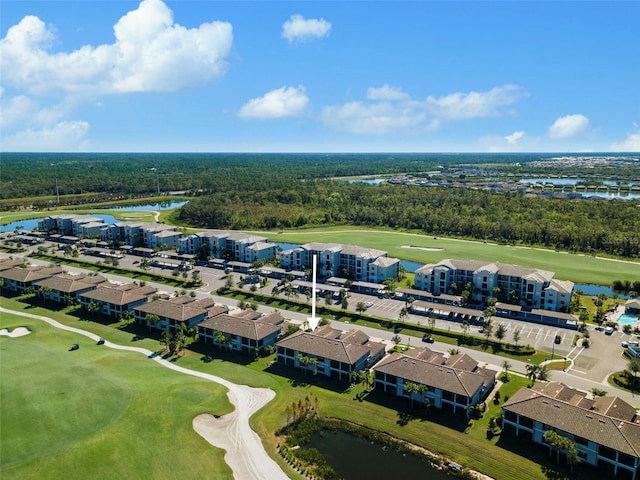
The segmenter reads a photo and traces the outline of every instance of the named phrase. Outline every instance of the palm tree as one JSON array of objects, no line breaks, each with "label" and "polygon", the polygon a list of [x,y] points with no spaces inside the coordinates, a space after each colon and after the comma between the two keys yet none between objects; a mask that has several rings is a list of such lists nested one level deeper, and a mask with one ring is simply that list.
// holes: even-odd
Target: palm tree
[{"label": "palm tree", "polygon": [[531,385],[535,384],[535,382],[538,377],[538,376],[540,369],[540,365],[530,364],[526,366],[526,375],[531,381]]},{"label": "palm tree", "polygon": [[156,314],[155,314],[150,313],[145,316],[146,323],[150,330],[152,326],[155,328],[160,320],[160,317]]},{"label": "palm tree", "polygon": [[520,327],[519,327],[515,329],[513,333],[513,339],[517,349],[519,348],[519,345],[518,344],[521,337],[521,331]]},{"label": "palm tree", "polygon": [[633,378],[632,391],[635,391],[637,383],[637,374],[640,370],[640,358],[631,358],[633,359],[629,359],[628,364],[627,366],[629,371],[633,373]]},{"label": "palm tree", "polygon": [[502,365],[504,372],[504,381],[508,381],[508,372],[512,365],[508,360],[504,360],[502,363]]},{"label": "palm tree", "polygon": [[428,321],[429,325],[432,330],[435,329],[436,321],[436,314],[432,311],[429,315],[429,319]]},{"label": "palm tree", "polygon": [[462,327],[463,333],[465,336],[467,335],[470,329],[470,325],[469,321],[465,319],[462,323]]},{"label": "palm tree", "polygon": [[224,333],[220,331],[216,331],[214,335],[214,340],[219,346],[221,350],[223,346],[228,344],[229,340],[229,339]]},{"label": "palm tree", "polygon": [[559,463],[559,456],[560,452],[563,448],[564,444],[563,437],[553,430],[547,430],[543,435],[543,441],[549,445],[550,449],[550,453],[555,451],[557,456],[557,463]]},{"label": "palm tree", "polygon": [[[312,358],[311,357],[301,353],[298,356],[298,361],[299,365],[303,368],[304,373],[306,377],[308,367],[311,363]],[[316,363],[317,365],[317,361],[316,359]]]},{"label": "palm tree", "polygon": [[506,329],[504,325],[503,324],[499,324],[496,330],[495,335],[496,339],[498,339],[499,343],[501,347],[501,343],[504,338],[506,334]]},{"label": "palm tree", "polygon": [[404,385],[404,390],[409,396],[411,403],[411,408],[413,408],[414,395],[418,395],[423,396],[427,389],[427,386],[423,384],[407,381]]}]

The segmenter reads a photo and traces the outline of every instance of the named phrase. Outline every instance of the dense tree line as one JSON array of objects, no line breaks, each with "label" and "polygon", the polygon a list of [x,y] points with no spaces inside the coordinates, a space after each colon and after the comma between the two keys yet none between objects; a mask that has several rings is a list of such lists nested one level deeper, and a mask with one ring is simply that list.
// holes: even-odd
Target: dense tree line
[{"label": "dense tree line", "polygon": [[588,253],[602,252],[627,257],[639,257],[640,211],[635,201],[562,200],[532,197],[513,193],[501,194],[462,188],[428,188],[402,185],[353,183],[333,179],[337,177],[364,175],[422,174],[434,170],[452,173],[490,168],[504,171],[525,166],[551,155],[535,154],[155,154],[11,154],[3,153],[0,181],[1,199],[16,198],[56,194],[56,183],[61,195],[101,192],[123,196],[155,193],[160,183],[160,191],[187,190],[196,196],[181,212],[179,218],[183,223],[206,228],[269,229],[340,224],[388,227],[415,230],[430,234],[460,236],[492,241],[538,245]]},{"label": "dense tree line", "polygon": [[193,200],[182,209],[179,218],[185,223],[201,227],[243,229],[272,229],[333,224],[377,226],[417,230],[430,234],[458,236],[516,244],[538,245],[588,253],[602,252],[627,257],[638,257],[640,250],[640,210],[634,202],[614,201],[561,200],[526,196],[522,194],[502,194],[466,189],[428,188],[413,186],[381,184],[376,186],[359,183],[324,181],[309,182],[269,191],[222,192]]}]

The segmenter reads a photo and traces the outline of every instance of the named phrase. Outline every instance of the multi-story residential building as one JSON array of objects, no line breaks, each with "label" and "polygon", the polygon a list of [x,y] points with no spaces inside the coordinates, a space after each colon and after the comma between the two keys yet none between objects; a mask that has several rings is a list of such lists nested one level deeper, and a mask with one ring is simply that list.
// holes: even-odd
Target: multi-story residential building
[{"label": "multi-story residential building", "polygon": [[82,306],[86,309],[91,310],[90,304],[98,305],[98,311],[106,315],[117,318],[121,318],[126,312],[135,310],[134,308],[148,301],[152,295],[157,291],[153,286],[139,286],[135,284],[101,284],[94,289],[81,294],[80,299]]},{"label": "multi-story residential building", "polygon": [[400,259],[383,256],[368,264],[368,270],[367,277],[369,282],[376,283],[381,283],[390,278],[398,278],[400,270]]},{"label": "multi-story residential building", "polygon": [[273,346],[282,333],[286,321],[278,311],[268,314],[263,314],[247,310],[241,313],[232,315],[224,314],[212,316],[198,324],[199,340],[207,344],[212,344],[225,349],[250,353],[261,350],[269,346]]},{"label": "multi-story residential building", "polygon": [[447,259],[437,264],[427,264],[415,271],[415,288],[439,295],[469,289],[471,301],[485,304],[492,296],[503,302],[522,305],[528,308],[533,308],[564,312],[568,311],[573,287],[572,282],[553,279],[553,272],[503,263],[466,260]]},{"label": "multi-story residential building", "polygon": [[184,235],[179,231],[167,229],[163,229],[159,231],[155,231],[148,236],[148,242],[145,246],[148,248],[165,250],[168,249],[178,248],[179,242]]},{"label": "multi-story residential building", "polygon": [[89,291],[95,288],[99,285],[107,282],[107,279],[101,275],[81,273],[76,274],[68,273],[60,273],[35,282],[33,285],[36,293],[46,299],[60,303],[66,302],[67,299],[74,300],[78,298],[81,294]]},{"label": "multi-story residential building", "polygon": [[640,464],[640,426],[637,422],[636,408],[617,397],[594,397],[558,382],[537,384],[533,387],[520,389],[503,405],[502,414],[503,434],[511,434],[520,439],[547,446],[544,439],[545,432],[551,430],[574,441],[581,461],[622,480],[635,480],[639,478],[638,471]]},{"label": "multi-story residential building", "polygon": [[105,229],[106,226],[104,222],[89,222],[78,225],[75,235],[79,237],[86,238],[101,238],[103,229]]},{"label": "multi-story residential building", "polygon": [[280,253],[280,263],[281,267],[292,270],[303,270],[312,268],[313,256],[316,256],[318,276],[323,277],[343,277],[358,281],[364,281],[374,283],[383,281],[388,278],[397,277],[399,270],[399,260],[387,257],[387,252],[353,245],[347,245],[313,242],[291,249],[286,250]]},{"label": "multi-story residential building", "polygon": [[[116,242],[122,245],[129,245],[134,247],[155,248],[162,248],[167,241],[171,242],[174,247],[179,243],[177,239],[182,237],[181,233],[177,231],[177,227],[158,223],[146,222],[131,222],[125,221],[106,226],[102,233],[102,240],[109,242]],[[162,232],[168,232],[175,232],[175,235],[168,235],[166,239],[161,240],[155,237]]]},{"label": "multi-story residential building", "polygon": [[3,281],[3,288],[18,293],[22,293],[26,289],[32,287],[35,282],[51,277],[51,276],[63,273],[62,268],[58,267],[32,266],[23,267],[19,266],[5,269],[0,271],[0,277]]},{"label": "multi-story residential building", "polygon": [[82,226],[89,224],[100,224],[99,228],[90,227],[90,229],[95,235],[96,229],[99,236],[100,230],[106,226],[102,218],[86,215],[66,214],[48,216],[38,220],[38,230],[46,232],[55,232],[61,235],[72,235],[77,236],[82,235]]},{"label": "multi-story residential building", "polygon": [[[326,326],[312,332],[299,331],[277,342],[277,362],[283,365],[312,371],[316,374],[337,379],[341,381],[348,381],[352,372],[356,372],[369,367],[379,360],[385,354],[385,344],[371,341],[367,335],[359,329],[345,332]],[[313,362],[309,363],[300,360],[304,357],[311,358]]]},{"label": "multi-story residential building", "polygon": [[212,258],[225,259],[249,263],[259,260],[271,261],[274,258],[277,250],[277,244],[267,242],[266,238],[234,231],[214,230],[208,230],[184,237],[179,240],[179,250],[186,253],[197,254],[206,251],[206,256]]},{"label": "multi-story residential building", "polygon": [[[396,352],[384,358],[372,368],[375,373],[374,388],[380,391],[422,403],[429,401],[432,407],[469,416],[471,407],[480,403],[489,395],[495,384],[496,371],[480,367],[475,360],[466,354],[446,355],[424,347],[410,350],[404,353]],[[424,386],[422,393],[406,391],[409,382]]]},{"label": "multi-story residential building", "polygon": [[[180,296],[167,299],[165,298],[158,298],[146,303],[139,305],[134,308],[135,320],[152,328],[174,332],[183,324],[188,328],[194,327],[207,318],[229,312],[227,306],[216,306],[215,302],[211,299],[197,299],[186,296]],[[158,321],[154,323],[148,322],[147,315],[157,315]]]},{"label": "multi-story residential building", "polygon": [[267,262],[275,258],[278,246],[274,243],[260,241],[249,245],[248,245],[242,249],[241,258],[238,260],[248,263],[253,263],[257,261],[262,261]]}]

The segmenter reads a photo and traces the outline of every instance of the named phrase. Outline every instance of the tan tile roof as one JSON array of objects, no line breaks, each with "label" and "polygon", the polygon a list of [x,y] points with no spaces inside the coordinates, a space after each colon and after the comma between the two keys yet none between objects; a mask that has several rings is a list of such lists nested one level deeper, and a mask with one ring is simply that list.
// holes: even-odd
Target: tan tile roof
[{"label": "tan tile roof", "polygon": [[[352,343],[339,339],[342,332],[328,326],[316,332],[307,332],[299,331],[290,336],[281,340],[276,344],[280,347],[288,348],[302,353],[350,364],[354,364],[358,359],[372,354],[372,349],[379,353],[378,343],[374,342],[369,342],[366,344]],[[339,333],[336,338],[335,332]]]},{"label": "tan tile roof", "polygon": [[180,296],[169,299],[157,299],[136,307],[136,310],[148,314],[153,314],[177,321],[184,322],[196,317],[207,313],[209,309],[215,306],[215,302],[211,299],[206,298],[197,300],[187,296]]},{"label": "tan tile roof", "polygon": [[412,382],[429,386],[465,396],[470,397],[484,385],[488,384],[487,372],[483,374],[463,370],[436,363],[431,363],[416,357],[412,357],[396,352],[377,363],[373,368],[374,370],[396,376]]},{"label": "tan tile roof", "polygon": [[31,267],[14,267],[0,272],[0,277],[18,282],[34,282],[63,272],[62,268],[56,267],[33,266]]},{"label": "tan tile roof", "polygon": [[212,329],[212,330],[234,335],[254,340],[259,340],[282,330],[282,324],[273,324],[244,318],[226,314],[221,314],[203,321],[198,324],[199,327]]},{"label": "tan tile roof", "polygon": [[139,286],[132,284],[120,285],[108,284],[106,285],[100,285],[95,289],[82,294],[82,297],[92,300],[119,305],[126,305],[149,297],[156,291],[154,287],[150,286]]},{"label": "tan tile roof", "polygon": [[17,267],[18,267],[24,264],[24,260],[22,259],[17,259],[4,258],[0,259],[0,271],[2,271]]},{"label": "tan tile roof", "polygon": [[635,457],[640,457],[640,425],[622,420],[557,399],[530,388],[523,388],[517,392],[504,404],[503,409],[523,416],[568,433],[594,442]]},{"label": "tan tile roof", "polygon": [[62,273],[57,275],[52,276],[33,283],[37,286],[49,288],[55,291],[66,293],[71,293],[91,288],[103,283],[108,282],[106,278],[100,275],[91,275],[83,273],[77,274]]}]

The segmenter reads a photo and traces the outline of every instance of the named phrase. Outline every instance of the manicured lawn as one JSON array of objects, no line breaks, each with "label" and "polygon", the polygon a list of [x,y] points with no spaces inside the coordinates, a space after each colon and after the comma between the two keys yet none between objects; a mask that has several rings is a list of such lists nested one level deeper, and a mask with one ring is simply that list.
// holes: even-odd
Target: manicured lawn
[{"label": "manicured lawn", "polygon": [[[615,279],[637,281],[640,262],[628,263],[581,255],[564,253],[543,249],[502,245],[465,240],[431,236],[392,231],[343,227],[331,229],[312,229],[296,231],[286,231],[281,233],[259,232],[271,241],[291,243],[326,242],[358,245],[387,251],[389,256],[413,261],[424,264],[435,263],[447,258],[495,261],[532,267],[555,272],[558,279],[565,279],[580,283],[588,283],[610,285]],[[403,248],[406,245],[420,248]]]},{"label": "manicured lawn", "polygon": [[[28,445],[38,435],[46,435],[39,445],[56,442],[63,446],[54,454],[34,448],[35,458],[28,461],[2,456],[2,478],[103,478],[230,478],[229,470],[221,466],[221,455],[192,432],[191,419],[200,412],[222,413],[229,408],[221,388],[164,370],[137,355],[107,350],[77,336],[53,329],[40,322],[3,315],[1,327],[27,326],[35,330],[32,335],[15,339],[0,337],[2,351],[2,446],[9,440]],[[273,357],[252,362],[246,357],[198,347],[187,351],[175,361],[181,366],[214,374],[238,383],[274,388],[277,398],[254,416],[252,424],[274,458],[278,437],[274,434],[286,421],[285,407],[307,396],[318,397],[321,416],[341,418],[383,431],[443,454],[464,465],[487,473],[499,480],[527,480],[547,478],[537,461],[545,461],[534,447],[532,460],[512,451],[515,442],[505,439],[502,446],[465,433],[466,421],[460,417],[411,409],[409,403],[376,393],[363,393],[360,385],[349,391],[346,385],[269,364]],[[3,299],[3,307],[53,317],[63,323],[94,332],[114,342],[159,349],[157,341],[149,339],[135,340],[131,332],[38,307],[30,307],[14,299]],[[42,405],[50,400],[48,393],[65,391],[67,378],[75,378],[77,372],[81,372],[73,382],[74,406],[89,407],[107,397],[96,412],[79,410],[70,417],[64,401],[50,407]],[[33,411],[52,409],[60,416],[46,433],[36,427],[22,428],[35,423]],[[15,381],[8,380],[19,373],[35,380],[24,392],[16,392]],[[11,415],[4,406],[20,402],[20,413],[11,427],[5,429],[5,416]],[[94,430],[72,426],[91,419]],[[66,351],[74,341],[82,344],[79,352]],[[4,467],[5,462],[15,464],[12,468]],[[73,428],[63,429],[69,422]]]},{"label": "manicured lawn", "polygon": [[[35,478],[41,479],[188,478],[232,479],[231,471],[223,462],[223,452],[212,447],[192,430],[191,420],[200,413],[224,414],[231,410],[225,389],[213,383],[176,373],[161,367],[140,354],[118,351],[95,345],[89,339],[51,327],[43,322],[5,314],[0,317],[0,327],[12,329],[24,325],[34,331],[29,335],[17,338],[0,337],[1,452],[0,459],[0,476],[3,480]],[[131,337],[123,332],[112,331],[110,338]],[[80,350],[68,351],[71,343],[79,343]],[[92,329],[102,331],[109,328],[92,323]],[[3,300],[3,306],[14,307],[13,302]],[[32,313],[47,314],[40,309],[30,309]],[[69,317],[67,323],[81,323]]]}]

